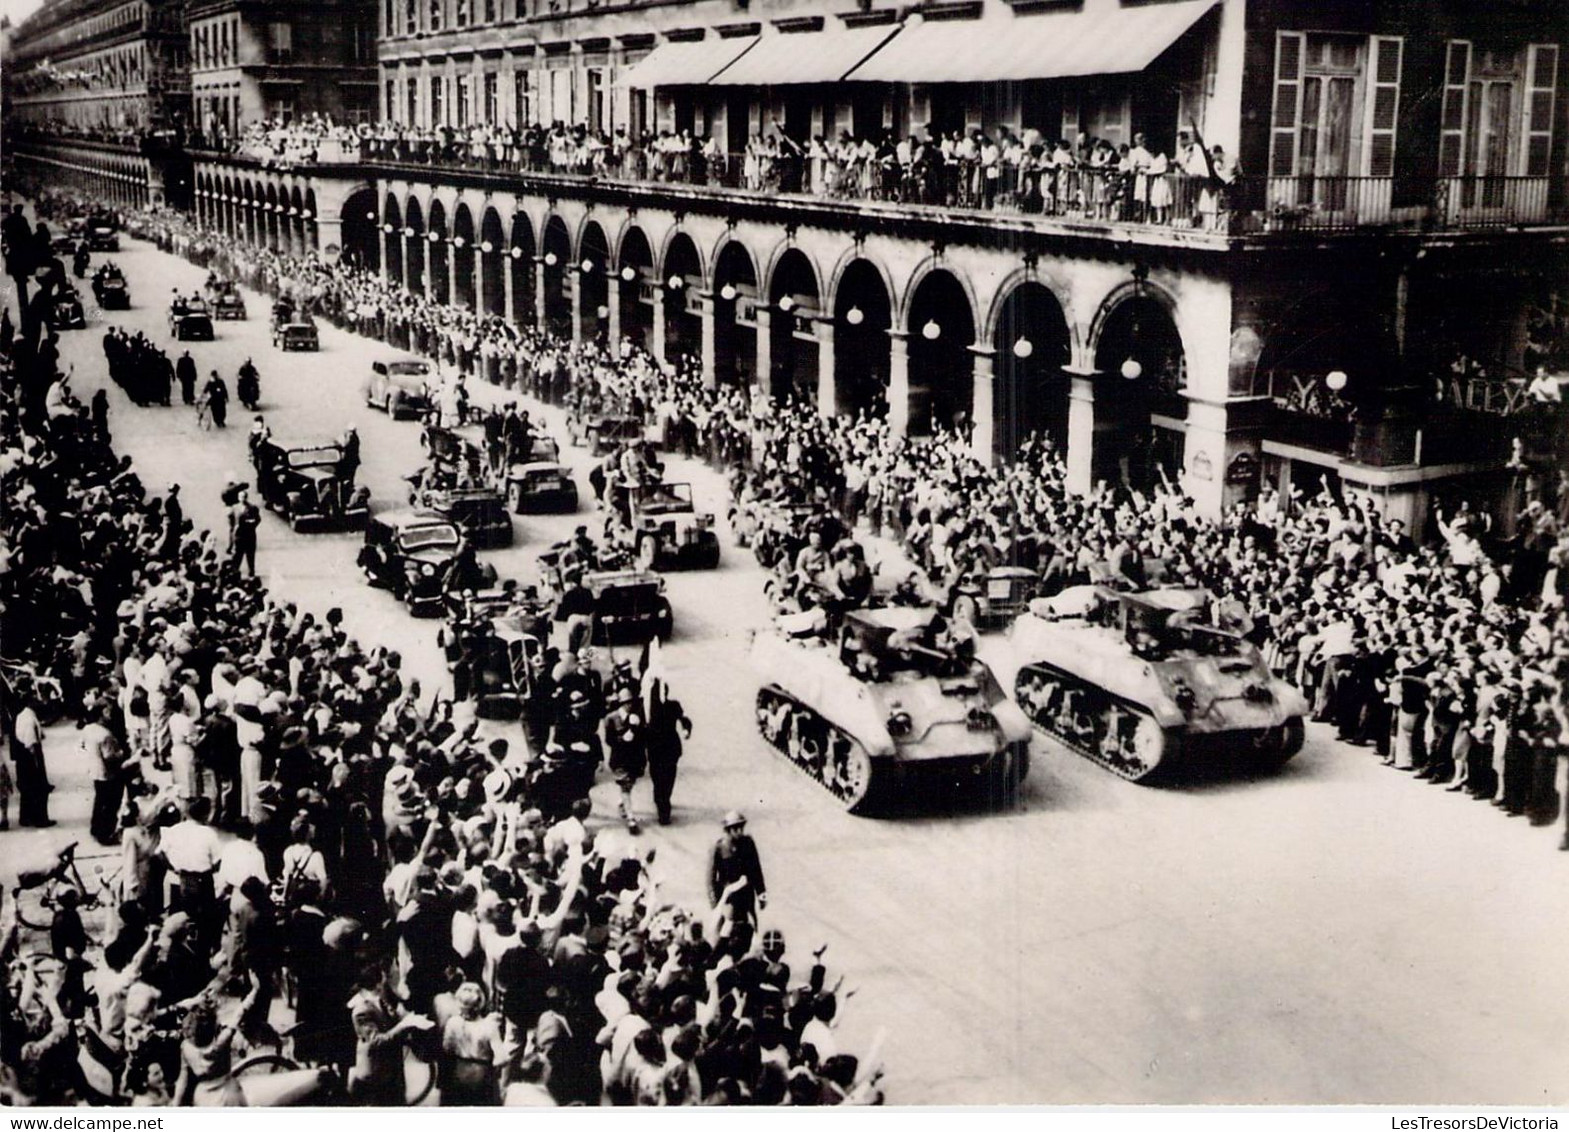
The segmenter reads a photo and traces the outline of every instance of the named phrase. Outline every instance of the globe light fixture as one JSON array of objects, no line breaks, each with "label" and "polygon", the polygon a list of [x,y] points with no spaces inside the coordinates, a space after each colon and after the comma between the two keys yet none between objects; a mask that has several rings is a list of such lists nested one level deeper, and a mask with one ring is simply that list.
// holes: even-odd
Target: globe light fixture
[{"label": "globe light fixture", "polygon": [[1142,376],[1143,370],[1142,364],[1135,358],[1129,357],[1122,364],[1120,368],[1121,376],[1129,380],[1136,380]]},{"label": "globe light fixture", "polygon": [[845,321],[852,326],[860,326],[864,321],[865,316],[863,311],[857,306],[853,306],[846,312]]},{"label": "globe light fixture", "polygon": [[440,243],[443,238],[440,233],[433,231],[427,234],[427,240],[432,244]]},{"label": "globe light fixture", "polygon": [[726,301],[734,301],[738,293],[736,288],[732,285],[727,283],[720,289],[720,297]]},{"label": "globe light fixture", "polygon": [[934,320],[928,320],[924,325],[921,332],[923,337],[929,341],[935,341],[941,336],[941,326]]},{"label": "globe light fixture", "polygon": [[555,267],[559,261],[558,258],[554,252],[548,252],[543,258],[544,264],[548,267]]},{"label": "globe light fixture", "polygon": [[610,311],[610,308],[606,305],[601,304],[597,307],[596,312],[598,318],[602,320],[608,319]]},{"label": "globe light fixture", "polygon": [[586,257],[579,266],[582,273],[586,275],[592,273],[594,266],[593,261]]},{"label": "globe light fixture", "polygon": [[622,268],[620,272],[621,279],[626,282],[633,282],[637,277],[637,272],[634,267],[627,265]]},{"label": "globe light fixture", "polygon": [[510,250],[509,255],[515,260],[521,259],[524,253],[522,248],[514,246]]},{"label": "globe light fixture", "polygon": [[380,226],[384,234],[390,234],[394,231],[393,226],[389,223],[385,223]]},{"label": "globe light fixture", "polygon": [[1330,372],[1325,379],[1326,386],[1333,392],[1338,393],[1345,389],[1348,383],[1348,376],[1345,371],[1336,370]]},{"label": "globe light fixture", "polygon": [[789,295],[785,295],[779,300],[778,305],[779,309],[785,313],[789,313],[795,308],[796,304],[793,298]]},{"label": "globe light fixture", "polygon": [[480,251],[485,254],[490,254],[495,250],[492,241],[486,240],[480,244]]},{"label": "globe light fixture", "polygon": [[376,219],[376,212],[368,212],[366,215],[366,219],[372,221]]},{"label": "globe light fixture", "polygon": [[300,214],[302,219],[309,220],[314,216],[310,209],[302,209]]},{"label": "globe light fixture", "polygon": [[298,215],[298,211],[297,207],[291,205],[288,210],[288,214],[291,216],[295,216]]},{"label": "globe light fixture", "polygon": [[1026,337],[1021,336],[1014,343],[1012,347],[1012,352],[1015,357],[1021,360],[1027,359],[1032,356],[1034,347],[1032,342]]},{"label": "globe light fixture", "polygon": [[684,287],[685,281],[683,277],[677,274],[672,274],[667,281],[667,285],[671,291],[679,291]]},{"label": "globe light fixture", "polygon": [[405,226],[402,230],[402,234],[407,238],[412,238],[415,234],[411,226]]}]

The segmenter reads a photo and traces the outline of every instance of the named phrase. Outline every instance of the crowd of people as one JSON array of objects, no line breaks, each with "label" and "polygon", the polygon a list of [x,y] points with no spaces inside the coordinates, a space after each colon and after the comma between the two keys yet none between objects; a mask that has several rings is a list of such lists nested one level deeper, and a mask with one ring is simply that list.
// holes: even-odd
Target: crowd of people
[{"label": "crowd of people", "polygon": [[993,564],[1020,564],[1039,570],[1046,589],[1108,577],[1125,585],[1172,584],[1207,588],[1264,652],[1273,669],[1306,690],[1318,719],[1331,721],[1346,741],[1369,746],[1388,765],[1547,826],[1569,818],[1560,780],[1569,755],[1569,614],[1569,477],[1524,480],[1508,539],[1492,534],[1492,520],[1462,500],[1438,508],[1430,531],[1412,531],[1326,480],[1317,494],[1284,498],[1269,484],[1218,522],[1201,518],[1180,485],[1161,480],[1143,490],[1103,483],[1088,497],[1068,493],[1064,455],[1037,436],[1006,466],[977,462],[964,438],[950,432],[913,442],[891,436],[883,421],[868,417],[822,418],[810,404],[767,405],[737,387],[706,388],[690,363],[656,364],[642,352],[592,343],[569,346],[458,307],[441,306],[345,264],[288,263],[262,253],[263,277],[307,279],[315,300],[366,333],[398,335],[414,347],[576,412],[626,411],[656,423],[671,448],[706,457],[733,474],[739,506],[765,497],[811,501],[896,540],[922,573],[922,588],[945,605]]},{"label": "crowd of people", "polygon": [[[398,653],[348,637],[337,609],[319,616],[269,596],[231,528],[228,542],[186,519],[177,484],[156,495],[113,448],[105,415],[79,405],[30,325],[0,361],[0,519],[7,551],[0,572],[0,634],[6,643],[5,723],[25,825],[49,826],[49,798],[62,768],[39,714],[44,686],[75,725],[74,749],[94,782],[90,836],[118,850],[119,870],[97,888],[79,882],[68,862],[24,874],[0,907],[0,1089],[9,1103],[264,1104],[287,1098],[395,1105],[422,1091],[409,1066],[426,1062],[443,1104],[807,1104],[876,1102],[878,1064],[840,1051],[833,1031],[841,995],[817,953],[792,973],[783,937],[758,921],[767,896],[759,854],[740,813],[727,814],[709,866],[711,908],[692,913],[663,895],[652,852],[599,830],[586,781],[563,795],[554,755],[589,736],[568,733],[594,682],[569,671],[555,682],[562,707],[543,746],[483,738],[447,698],[405,678]],[[624,723],[642,698],[669,699],[656,664],[607,715]],[[303,1067],[294,1074],[248,1076],[249,1060],[281,1051]]]}]

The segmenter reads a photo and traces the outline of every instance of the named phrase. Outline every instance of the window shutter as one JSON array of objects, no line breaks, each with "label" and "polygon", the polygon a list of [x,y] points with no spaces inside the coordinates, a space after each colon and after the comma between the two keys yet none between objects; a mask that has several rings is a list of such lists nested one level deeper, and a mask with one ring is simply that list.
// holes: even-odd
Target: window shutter
[{"label": "window shutter", "polygon": [[1397,37],[1372,37],[1371,56],[1366,148],[1365,175],[1373,177],[1389,177],[1393,175],[1399,109],[1403,40]]},{"label": "window shutter", "polygon": [[1559,48],[1550,44],[1534,44],[1529,47],[1524,130],[1524,175],[1536,177],[1549,175]]},{"label": "window shutter", "polygon": [[1442,113],[1439,159],[1439,176],[1450,177],[1461,175],[1465,141],[1472,44],[1468,41],[1451,40],[1448,45]]},{"label": "window shutter", "polygon": [[1277,56],[1272,119],[1270,173],[1276,176],[1291,176],[1297,172],[1297,148],[1305,48],[1303,33],[1282,31],[1277,34]]}]

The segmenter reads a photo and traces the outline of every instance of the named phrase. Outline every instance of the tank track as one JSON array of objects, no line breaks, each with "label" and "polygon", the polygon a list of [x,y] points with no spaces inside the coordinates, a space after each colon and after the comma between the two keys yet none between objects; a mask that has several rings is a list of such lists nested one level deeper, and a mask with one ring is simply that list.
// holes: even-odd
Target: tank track
[{"label": "tank track", "polygon": [[[1015,700],[1036,727],[1083,756],[1127,781],[1144,782],[1174,761],[1180,749],[1180,736],[1162,729],[1146,709],[1051,666],[1037,663],[1020,667],[1015,684]],[[1158,750],[1151,752],[1152,733],[1161,737]],[[1108,737],[1113,726],[1119,738],[1115,742]]]},{"label": "tank track", "polygon": [[896,772],[884,759],[871,759],[857,741],[772,683],[758,690],[756,705],[757,724],[763,737],[792,764],[835,798],[849,813],[866,812],[886,793]]}]

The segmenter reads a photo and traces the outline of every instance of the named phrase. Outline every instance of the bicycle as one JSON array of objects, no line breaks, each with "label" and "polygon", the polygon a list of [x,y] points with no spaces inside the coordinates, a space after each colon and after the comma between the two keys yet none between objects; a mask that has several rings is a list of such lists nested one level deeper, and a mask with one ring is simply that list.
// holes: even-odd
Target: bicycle
[{"label": "bicycle", "polygon": [[[51,930],[54,911],[58,906],[60,888],[70,887],[80,894],[77,909],[91,935],[98,940],[107,930],[109,916],[116,907],[115,890],[120,870],[119,866],[107,873],[100,864],[92,873],[97,884],[90,886],[76,866],[76,852],[79,842],[72,842],[58,852],[54,866],[43,870],[34,869],[20,871],[12,892],[18,926],[33,932],[47,933]],[[36,919],[28,918],[34,911],[22,897],[29,893],[36,893]]]}]

